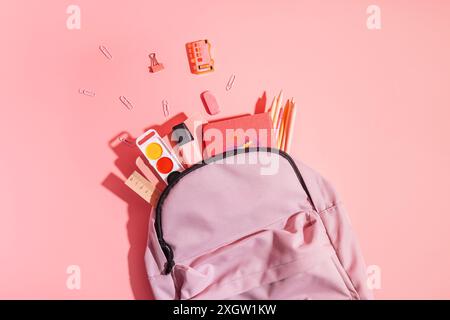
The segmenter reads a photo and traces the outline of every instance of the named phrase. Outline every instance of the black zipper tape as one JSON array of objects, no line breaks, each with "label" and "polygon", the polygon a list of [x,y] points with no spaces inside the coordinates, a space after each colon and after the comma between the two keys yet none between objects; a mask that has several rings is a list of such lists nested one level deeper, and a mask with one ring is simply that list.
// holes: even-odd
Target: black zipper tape
[{"label": "black zipper tape", "polygon": [[253,152],[265,152],[276,153],[286,158],[294,170],[298,179],[311,203],[313,210],[316,210],[310,194],[305,182],[294,160],[286,152],[273,148],[257,147],[255,148],[243,148],[231,150],[215,156],[198,163],[180,173],[172,178],[167,186],[160,196],[157,204],[155,216],[155,222],[154,226],[157,234],[157,238],[161,248],[166,258],[166,262],[163,273],[165,274],[169,274],[175,264],[174,259],[173,251],[170,245],[164,240],[161,220],[162,210],[162,206],[170,191],[183,177],[196,170],[209,164],[226,158],[231,156],[235,156],[239,154]]}]

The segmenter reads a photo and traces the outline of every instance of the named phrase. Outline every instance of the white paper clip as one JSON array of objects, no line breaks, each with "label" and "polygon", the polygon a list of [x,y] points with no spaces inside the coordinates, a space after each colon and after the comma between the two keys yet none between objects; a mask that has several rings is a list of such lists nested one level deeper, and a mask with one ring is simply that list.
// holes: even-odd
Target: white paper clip
[{"label": "white paper clip", "polygon": [[112,58],[112,56],[106,47],[102,45],[100,45],[99,48],[100,51],[104,54],[107,59],[111,60]]},{"label": "white paper clip", "polygon": [[95,97],[95,92],[84,89],[81,89],[80,87],[79,92],[81,94],[83,94],[87,96],[94,97]]},{"label": "white paper clip", "polygon": [[232,90],[231,89],[234,83],[235,79],[235,75],[233,73],[229,79],[229,80],[226,86],[226,91]]},{"label": "white paper clip", "polygon": [[120,96],[119,99],[125,106],[128,110],[132,110],[133,108],[133,106],[129,100],[124,96]]},{"label": "white paper clip", "polygon": [[168,101],[166,100],[162,100],[162,107],[164,116],[167,118],[170,114],[168,105]]},{"label": "white paper clip", "polygon": [[119,139],[119,141],[127,145],[128,146],[134,148],[132,147],[136,147],[137,146],[133,143],[129,141],[125,138],[121,136],[117,139]]}]

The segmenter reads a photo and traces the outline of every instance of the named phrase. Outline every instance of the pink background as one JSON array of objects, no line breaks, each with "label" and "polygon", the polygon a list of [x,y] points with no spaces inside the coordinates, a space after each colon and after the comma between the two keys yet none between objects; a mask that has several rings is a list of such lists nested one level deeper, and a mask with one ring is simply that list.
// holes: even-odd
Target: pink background
[{"label": "pink background", "polygon": [[[147,127],[165,123],[160,101],[167,98],[172,116],[183,112],[192,120],[211,119],[204,110],[199,95],[203,90],[212,90],[222,108],[221,117],[253,112],[258,99],[266,92],[268,101],[282,88],[288,97],[295,97],[300,108],[292,153],[319,171],[334,184],[346,204],[368,264],[381,266],[383,287],[375,292],[377,298],[450,298],[448,275],[450,268],[450,207],[448,182],[450,178],[449,112],[450,102],[450,1],[432,1],[213,1],[56,1],[2,1],[0,24],[2,46],[0,63],[2,100],[0,129],[3,151],[0,160],[0,298],[151,298],[143,263],[149,206],[121,183],[134,169],[135,150],[123,145],[109,147],[120,132],[127,131],[135,138]],[[186,42],[204,38],[211,40],[217,71],[204,77],[190,74],[184,46]],[[81,266],[81,290],[67,290],[66,285],[66,267],[73,264]],[[372,3],[381,6],[382,30],[368,30],[366,7]],[[68,30],[66,8],[71,3],[81,7],[81,30]],[[166,68],[161,72],[150,75],[148,54],[154,51]],[[130,112],[117,99],[124,94],[135,106]],[[102,43],[114,56],[108,61],[97,48]],[[94,99],[77,93],[80,87],[96,91]],[[232,90],[224,91],[231,73],[237,76]]]}]

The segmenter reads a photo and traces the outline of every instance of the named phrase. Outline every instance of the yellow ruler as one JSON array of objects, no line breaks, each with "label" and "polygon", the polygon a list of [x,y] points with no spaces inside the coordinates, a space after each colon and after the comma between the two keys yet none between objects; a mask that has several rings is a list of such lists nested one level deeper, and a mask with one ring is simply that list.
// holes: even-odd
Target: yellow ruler
[{"label": "yellow ruler", "polygon": [[137,172],[135,170],[125,182],[125,184],[129,187],[146,201],[154,206],[156,198],[159,196],[159,192],[154,185],[140,174]]}]

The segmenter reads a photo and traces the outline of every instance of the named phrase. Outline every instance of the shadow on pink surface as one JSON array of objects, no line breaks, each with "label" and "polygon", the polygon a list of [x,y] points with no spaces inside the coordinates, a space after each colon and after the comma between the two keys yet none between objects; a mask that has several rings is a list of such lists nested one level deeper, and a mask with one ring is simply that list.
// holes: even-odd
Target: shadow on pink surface
[{"label": "shadow on pink surface", "polygon": [[254,113],[257,114],[266,112],[266,108],[267,96],[266,91],[264,91],[261,97],[259,97],[255,105],[255,109]]},{"label": "shadow on pink surface", "polygon": [[[147,243],[148,230],[151,208],[149,204],[127,186],[125,185],[124,180],[111,172],[102,183],[102,185],[128,204],[128,213],[127,232],[130,247],[128,253],[128,263],[130,283],[135,299],[155,299],[148,281],[144,260],[144,256]],[[136,164],[136,160],[141,154],[135,143],[135,139],[131,138],[127,132],[122,132],[109,142],[109,146],[117,156],[115,163],[116,166],[125,177],[129,177],[134,171],[138,171]],[[184,113],[180,113],[171,118],[162,125],[156,125],[149,127],[143,130],[154,129],[163,137],[169,134],[174,126],[188,119]],[[163,190],[164,185],[160,182],[157,186],[159,190]],[[121,137],[126,139],[121,141]]]},{"label": "shadow on pink surface", "polygon": [[[127,186],[122,178],[111,172],[102,183],[102,186],[109,190],[122,200],[128,204],[128,213],[127,232],[130,247],[128,253],[128,264],[130,284],[135,299],[153,299],[154,297],[147,278],[147,274],[144,261],[144,255],[146,249],[151,206],[144,200]],[[117,157],[114,163],[124,177],[129,177],[135,171],[140,171],[136,166],[136,159],[142,154],[135,144],[135,138],[131,137],[128,132],[121,132],[109,142],[109,147],[113,150]],[[187,116],[183,113],[180,113],[167,120],[164,124],[150,126],[144,129],[144,132],[150,129],[156,130],[162,138],[169,136],[174,126],[187,120]],[[265,112],[266,102],[266,91],[260,96],[255,105],[255,113],[260,113]],[[161,181],[157,185],[158,190],[163,190],[165,186]],[[231,116],[230,118],[235,118],[243,115]],[[169,143],[173,145],[169,138]]]},{"label": "shadow on pink surface", "polygon": [[[128,213],[127,232],[130,247],[128,253],[128,264],[130,285],[135,299],[153,299],[153,295],[147,277],[144,261],[144,255],[146,247],[149,217],[150,213],[149,204],[132,191],[129,187],[125,185],[123,180],[113,173],[110,173],[102,183],[102,185],[128,204]],[[126,178],[135,170],[134,166],[135,160],[139,153],[138,148],[130,146],[125,143],[120,142],[114,147],[110,145],[118,157],[115,164]]]}]

